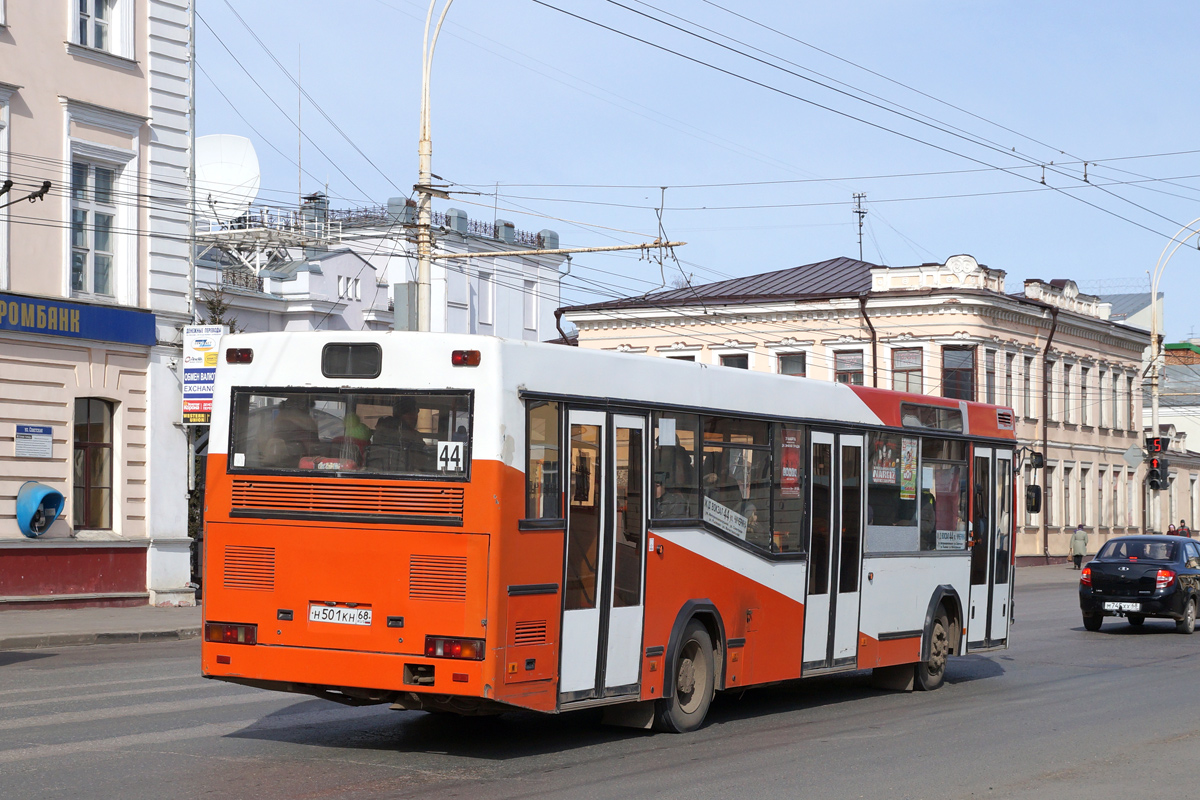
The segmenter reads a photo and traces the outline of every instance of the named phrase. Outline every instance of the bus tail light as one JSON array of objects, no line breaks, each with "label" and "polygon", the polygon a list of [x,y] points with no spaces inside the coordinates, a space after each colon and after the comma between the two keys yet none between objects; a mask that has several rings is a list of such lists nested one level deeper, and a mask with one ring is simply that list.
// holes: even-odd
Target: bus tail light
[{"label": "bus tail light", "polygon": [[252,363],[253,359],[253,350],[249,348],[228,348],[226,351],[226,359],[227,363],[241,363],[245,364]]},{"label": "bus tail light", "polygon": [[427,657],[460,659],[469,660],[482,660],[484,656],[484,641],[479,639],[452,638],[444,637],[427,636],[425,640],[425,653]]},{"label": "bus tail light", "polygon": [[481,353],[477,350],[456,350],[452,352],[452,365],[458,367],[474,367],[479,365],[481,358]]},{"label": "bus tail light", "polygon": [[1170,586],[1174,583],[1176,576],[1174,571],[1167,569],[1158,569],[1156,576],[1156,590],[1162,590]]},{"label": "bus tail light", "polygon": [[1087,586],[1091,586],[1092,584],[1090,567],[1084,567],[1081,572],[1080,581],[1081,584]]},{"label": "bus tail light", "polygon": [[252,645],[256,644],[257,634],[257,625],[249,624],[205,623],[205,641],[227,644],[247,644]]}]

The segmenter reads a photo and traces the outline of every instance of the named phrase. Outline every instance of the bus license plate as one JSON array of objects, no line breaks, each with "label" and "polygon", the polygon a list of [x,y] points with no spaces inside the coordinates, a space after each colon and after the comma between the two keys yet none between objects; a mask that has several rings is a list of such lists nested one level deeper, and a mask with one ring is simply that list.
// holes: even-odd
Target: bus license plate
[{"label": "bus license plate", "polygon": [[372,621],[372,611],[368,608],[353,608],[318,605],[310,605],[309,620],[313,622],[322,622],[351,625],[370,626]]},{"label": "bus license plate", "polygon": [[1114,602],[1110,601],[1103,604],[1104,610],[1111,611],[1128,611],[1136,612],[1141,610],[1141,603],[1131,602]]}]

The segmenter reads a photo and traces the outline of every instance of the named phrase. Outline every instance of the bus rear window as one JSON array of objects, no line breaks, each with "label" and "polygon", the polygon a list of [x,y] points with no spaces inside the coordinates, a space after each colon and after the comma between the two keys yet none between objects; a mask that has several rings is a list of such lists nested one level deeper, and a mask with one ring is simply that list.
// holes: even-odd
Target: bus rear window
[{"label": "bus rear window", "polygon": [[468,477],[472,400],[469,393],[418,393],[335,391],[292,391],[255,390],[234,392],[230,464],[231,471],[337,472],[455,478]]}]

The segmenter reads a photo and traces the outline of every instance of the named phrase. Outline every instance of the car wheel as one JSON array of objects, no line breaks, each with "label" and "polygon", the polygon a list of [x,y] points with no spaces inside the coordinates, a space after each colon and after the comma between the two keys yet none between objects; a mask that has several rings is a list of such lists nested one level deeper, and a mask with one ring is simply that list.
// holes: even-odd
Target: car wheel
[{"label": "car wheel", "polygon": [[1193,598],[1189,599],[1185,607],[1183,619],[1176,622],[1176,628],[1177,632],[1185,634],[1191,634],[1195,630],[1196,618],[1196,600]]},{"label": "car wheel", "polygon": [[949,623],[940,608],[939,612],[932,622],[929,632],[929,655],[927,659],[917,664],[915,670],[916,686],[923,691],[934,691],[944,683],[946,665],[949,653]]},{"label": "car wheel", "polygon": [[657,700],[655,726],[658,730],[681,733],[697,730],[704,721],[715,691],[715,662],[711,638],[704,626],[696,620],[692,620],[684,631],[675,660],[675,687],[672,697]]},{"label": "car wheel", "polygon": [[1103,616],[1099,614],[1083,614],[1083,624],[1086,630],[1094,632],[1099,631],[1103,622]]},{"label": "car wheel", "polygon": [[1129,624],[1136,627],[1142,626],[1145,620],[1145,615],[1131,614],[1126,617]]}]

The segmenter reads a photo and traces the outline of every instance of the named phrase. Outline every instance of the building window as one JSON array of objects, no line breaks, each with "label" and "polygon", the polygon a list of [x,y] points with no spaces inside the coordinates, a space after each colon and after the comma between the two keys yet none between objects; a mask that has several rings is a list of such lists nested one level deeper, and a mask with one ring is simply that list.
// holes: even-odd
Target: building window
[{"label": "building window", "polygon": [[1044,491],[1043,513],[1045,516],[1045,522],[1047,527],[1053,526],[1056,521],[1056,516],[1054,513],[1054,489],[1055,469],[1051,466],[1046,466],[1043,471]]},{"label": "building window", "polygon": [[1079,406],[1080,410],[1080,423],[1083,425],[1089,425],[1089,398],[1088,385],[1090,374],[1090,369],[1085,367],[1081,367],[1080,376]]},{"label": "building window", "polygon": [[1111,427],[1115,430],[1119,428],[1119,389],[1120,377],[1118,373],[1114,370],[1111,375],[1110,387],[1111,395]]},{"label": "building window", "polygon": [[537,285],[536,281],[529,280],[525,280],[523,289],[524,303],[524,326],[525,330],[533,331],[537,330]]},{"label": "building window", "polygon": [[836,382],[859,386],[863,385],[863,374],[864,360],[863,351],[835,352],[835,378]]},{"label": "building window", "polygon": [[990,404],[996,404],[996,390],[997,386],[996,377],[996,352],[989,350],[985,352],[985,382],[986,402]]},{"label": "building window", "polygon": [[1033,408],[1032,403],[1032,390],[1033,368],[1034,361],[1033,357],[1024,357],[1023,387],[1023,413],[1026,418],[1034,418],[1032,412]]},{"label": "building window", "polygon": [[75,161],[72,166],[71,209],[71,292],[109,296],[113,296],[114,231],[116,208],[113,192],[117,171],[111,167]]},{"label": "building window", "polygon": [[1072,423],[1076,421],[1072,401],[1072,388],[1071,384],[1073,372],[1073,367],[1069,364],[1064,364],[1062,368],[1063,369],[1062,378],[1063,393],[1062,398],[1062,420],[1068,423]]},{"label": "building window", "polygon": [[943,397],[973,401],[975,397],[975,347],[943,347],[942,393]]},{"label": "building window", "polygon": [[493,325],[493,281],[491,273],[481,272],[478,275],[478,320],[480,324]]},{"label": "building window", "polygon": [[783,375],[802,377],[806,375],[806,353],[795,353],[793,354],[786,354],[778,356],[779,373]]},{"label": "building window", "polygon": [[748,354],[730,354],[730,355],[720,355],[720,362],[722,366],[748,370],[749,366]]},{"label": "building window", "polygon": [[1079,497],[1079,523],[1085,526],[1089,526],[1091,522],[1091,516],[1089,513],[1089,496],[1088,491],[1091,472],[1090,468],[1081,468],[1080,476]]},{"label": "building window", "polygon": [[111,52],[113,51],[113,40],[112,27],[116,0],[77,0],[78,17],[77,44]]},{"label": "building window", "polygon": [[112,405],[106,401],[93,398],[80,398],[75,401],[73,460],[73,524],[76,529],[111,529],[112,525],[113,421]]},{"label": "building window", "polygon": [[[1036,472],[1032,466],[1026,468],[1025,486],[1027,487],[1036,485]],[[1027,506],[1025,506],[1025,525],[1032,526],[1035,524],[1035,515],[1029,511]],[[1043,497],[1043,502],[1045,501],[1045,497]]]},{"label": "building window", "polygon": [[[1129,376],[1126,381],[1127,411],[1128,429],[1132,431],[1137,429],[1134,405],[1134,378]],[[1159,435],[1157,431],[1154,435]]]},{"label": "building window", "polygon": [[918,349],[897,349],[892,351],[893,367],[893,390],[914,393],[923,393],[922,370],[923,350]]},{"label": "building window", "polygon": [[675,355],[666,357],[671,360],[676,360],[690,362],[695,362],[695,355]]},{"label": "building window", "polygon": [[1015,354],[1006,354],[1005,369],[1005,393],[1004,395],[1005,405],[1012,409],[1014,401],[1014,366]]},{"label": "building window", "polygon": [[1064,467],[1062,475],[1063,526],[1068,527],[1072,527],[1075,520],[1074,508],[1072,504],[1072,482],[1074,469],[1068,467]]}]

